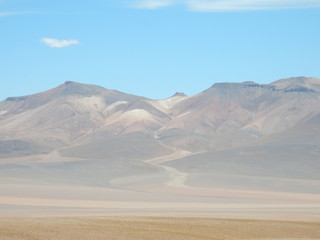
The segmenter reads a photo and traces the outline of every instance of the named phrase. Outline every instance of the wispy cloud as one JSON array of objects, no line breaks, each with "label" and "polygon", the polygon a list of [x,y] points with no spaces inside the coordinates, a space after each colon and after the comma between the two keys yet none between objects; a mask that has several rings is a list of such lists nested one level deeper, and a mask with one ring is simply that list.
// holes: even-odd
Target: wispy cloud
[{"label": "wispy cloud", "polygon": [[60,48],[67,47],[71,45],[79,44],[79,41],[75,39],[66,40],[62,40],[51,38],[43,38],[39,40],[41,41],[41,42],[53,48]]},{"label": "wispy cloud", "polygon": [[32,14],[31,12],[0,12],[0,17],[4,17],[16,15],[19,15]]},{"label": "wispy cloud", "polygon": [[139,8],[152,9],[171,6],[176,5],[183,5],[192,11],[214,12],[233,11],[243,11],[266,10],[286,9],[299,8],[313,8],[320,7],[320,0],[138,0],[134,6]]},{"label": "wispy cloud", "polygon": [[175,0],[139,0],[141,1],[137,1],[134,5],[134,7],[138,8],[147,9],[154,9],[164,7],[166,7],[174,5],[177,1]]},{"label": "wispy cloud", "polygon": [[241,11],[264,10],[287,9],[294,8],[305,8],[320,7],[320,0],[187,0],[187,4],[189,8],[195,11]]}]

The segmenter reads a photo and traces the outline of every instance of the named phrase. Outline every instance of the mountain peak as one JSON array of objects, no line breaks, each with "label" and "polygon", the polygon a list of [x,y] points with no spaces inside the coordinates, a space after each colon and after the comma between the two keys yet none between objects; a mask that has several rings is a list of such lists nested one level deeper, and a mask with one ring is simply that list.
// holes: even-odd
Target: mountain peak
[{"label": "mountain peak", "polygon": [[270,86],[272,86],[277,90],[281,90],[289,92],[320,92],[320,79],[312,78],[299,76],[301,77],[295,77],[283,79],[281,79],[270,84]]},{"label": "mountain peak", "polygon": [[[63,83],[65,84],[63,85],[80,85],[82,84],[74,81],[67,81]],[[83,85],[84,85],[84,84],[83,83]]]},{"label": "mountain peak", "polygon": [[248,81],[244,82],[229,82],[217,83],[213,84],[211,88],[218,89],[235,89],[239,88],[254,87],[263,87],[266,85],[256,83],[256,82],[251,81]]},{"label": "mountain peak", "polygon": [[187,95],[185,93],[181,92],[176,92],[175,94],[170,97],[170,98],[177,97],[187,97]]},{"label": "mountain peak", "polygon": [[105,88],[95,85],[88,84],[84,84],[72,81],[66,81],[65,83],[60,85],[56,88],[54,90],[55,93],[61,96],[73,95],[90,96],[101,93],[101,92],[106,90]]}]

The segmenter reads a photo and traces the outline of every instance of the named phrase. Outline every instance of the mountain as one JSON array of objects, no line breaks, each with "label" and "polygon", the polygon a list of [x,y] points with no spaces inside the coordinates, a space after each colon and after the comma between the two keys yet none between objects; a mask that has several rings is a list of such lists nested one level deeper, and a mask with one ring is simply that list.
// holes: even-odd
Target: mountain
[{"label": "mountain", "polygon": [[2,181],[31,181],[55,184],[64,184],[106,187],[152,192],[156,188],[147,186],[164,186],[171,188],[203,187],[217,189],[241,189],[245,190],[295,192],[320,194],[319,184],[320,154],[320,79],[303,77],[297,77],[279,80],[269,84],[259,84],[254,82],[232,83],[216,83],[208,89],[193,96],[177,93],[167,99],[155,100],[103,88],[99,86],[70,82],[66,82],[53,89],[33,95],[18,97],[10,97],[0,103],[0,174]]},{"label": "mountain", "polygon": [[[76,144],[88,135],[94,135],[101,134],[107,137],[143,130],[147,132],[156,129],[169,120],[169,116],[156,108],[145,98],[119,92],[92,85],[88,85],[72,82],[67,82],[57,87],[45,92],[29,96],[22,97],[8,98],[4,101],[0,103],[0,117],[2,145],[15,144],[11,152],[14,156],[38,153],[48,153],[52,150]],[[10,154],[8,149],[6,155]]]}]

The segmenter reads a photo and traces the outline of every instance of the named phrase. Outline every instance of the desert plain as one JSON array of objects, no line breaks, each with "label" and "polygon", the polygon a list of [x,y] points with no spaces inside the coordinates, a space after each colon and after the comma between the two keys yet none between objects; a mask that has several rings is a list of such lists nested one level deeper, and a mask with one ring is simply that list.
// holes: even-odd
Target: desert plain
[{"label": "desert plain", "polygon": [[245,240],[274,240],[278,239],[289,240],[296,240],[319,239],[320,233],[320,224],[314,222],[263,220],[254,220],[226,219],[187,217],[147,217],[129,216],[99,217],[33,217],[32,218],[20,217],[0,218],[0,237],[4,240],[39,240],[43,239],[54,240],[78,240],[93,239],[102,240],[107,239],[121,240],[138,239],[145,240],[149,239],[158,240],[166,239],[179,240],[196,240],[205,239],[220,240],[224,239]]},{"label": "desert plain", "polygon": [[82,187],[52,186],[8,184],[2,184],[2,192],[6,193],[8,197],[0,196],[0,240],[64,240],[109,239],[120,240],[145,239],[160,240],[164,239],[181,240],[198,240],[202,239],[223,240],[315,240],[320,238],[319,200],[317,195],[305,194],[264,193],[250,192],[221,191],[206,189],[196,191],[190,187],[178,188],[158,186],[152,194],[135,191]]}]

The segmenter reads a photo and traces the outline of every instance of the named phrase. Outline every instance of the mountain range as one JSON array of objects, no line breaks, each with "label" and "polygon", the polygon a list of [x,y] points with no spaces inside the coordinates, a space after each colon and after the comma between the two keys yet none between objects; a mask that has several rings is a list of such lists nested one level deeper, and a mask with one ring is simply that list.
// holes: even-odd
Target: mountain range
[{"label": "mountain range", "polygon": [[188,188],[235,189],[247,191],[267,191],[320,194],[320,79],[304,77],[296,77],[279,80],[266,85],[253,82],[233,83],[216,83],[211,87],[193,96],[177,93],[167,99],[155,100],[111,90],[99,86],[71,82],[67,82],[47,91],[28,96],[10,97],[0,103],[0,178],[2,182],[28,182],[103,187],[150,192],[156,191],[152,186],[183,189]]}]

